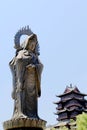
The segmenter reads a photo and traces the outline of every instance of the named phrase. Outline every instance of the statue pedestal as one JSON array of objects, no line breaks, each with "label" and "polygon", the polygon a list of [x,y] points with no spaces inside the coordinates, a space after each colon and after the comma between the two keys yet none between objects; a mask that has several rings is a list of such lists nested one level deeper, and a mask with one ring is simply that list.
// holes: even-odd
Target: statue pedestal
[{"label": "statue pedestal", "polygon": [[4,130],[43,130],[44,129],[46,125],[46,121],[45,121],[41,119],[37,119],[23,118],[19,118],[17,119],[12,119],[4,122],[3,124]]}]

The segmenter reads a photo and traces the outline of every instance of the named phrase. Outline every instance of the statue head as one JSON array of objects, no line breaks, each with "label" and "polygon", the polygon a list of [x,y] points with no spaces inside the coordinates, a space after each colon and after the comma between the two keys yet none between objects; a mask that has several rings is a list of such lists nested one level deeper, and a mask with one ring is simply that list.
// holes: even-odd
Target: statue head
[{"label": "statue head", "polygon": [[37,36],[34,34],[32,34],[29,36],[28,37],[25,41],[24,43],[24,47],[23,48],[27,50],[33,51],[34,53],[37,43]]}]

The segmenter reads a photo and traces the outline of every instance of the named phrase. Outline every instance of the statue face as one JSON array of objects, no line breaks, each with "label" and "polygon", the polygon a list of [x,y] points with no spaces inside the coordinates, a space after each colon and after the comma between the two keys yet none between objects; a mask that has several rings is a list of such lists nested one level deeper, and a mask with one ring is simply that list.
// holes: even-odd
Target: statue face
[{"label": "statue face", "polygon": [[32,51],[34,51],[36,46],[36,41],[34,40],[30,40],[28,45],[28,49]]}]

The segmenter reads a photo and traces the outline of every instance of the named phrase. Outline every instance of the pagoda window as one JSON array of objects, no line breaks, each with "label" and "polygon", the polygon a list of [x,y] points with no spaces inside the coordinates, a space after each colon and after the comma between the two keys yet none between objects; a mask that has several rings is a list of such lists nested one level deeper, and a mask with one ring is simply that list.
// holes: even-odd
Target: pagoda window
[{"label": "pagoda window", "polygon": [[77,111],[72,111],[72,113],[70,115],[71,118],[74,117],[79,114]]}]

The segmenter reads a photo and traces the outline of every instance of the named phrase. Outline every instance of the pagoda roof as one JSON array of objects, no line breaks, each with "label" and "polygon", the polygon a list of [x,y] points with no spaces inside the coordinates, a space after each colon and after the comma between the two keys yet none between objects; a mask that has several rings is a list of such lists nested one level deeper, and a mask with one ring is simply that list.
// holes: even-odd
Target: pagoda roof
[{"label": "pagoda roof", "polygon": [[74,99],[81,101],[83,101],[87,102],[87,100],[85,99],[84,99],[77,97],[69,97],[67,98],[66,98],[57,102],[54,102],[54,104],[58,104],[64,102]]},{"label": "pagoda roof", "polygon": [[73,88],[71,84],[70,86],[66,86],[66,88],[63,94],[58,95],[57,97],[61,97],[70,93],[75,93],[80,95],[87,96],[87,94],[85,94],[81,93],[77,87],[75,85]]},{"label": "pagoda roof", "polygon": [[[70,104],[72,105],[68,104],[66,107],[66,108],[71,107],[73,107],[73,106],[76,107],[82,107],[82,105],[80,104],[74,103],[76,104]],[[57,107],[56,108],[56,109],[56,110],[60,111],[62,110]],[[70,109],[71,109],[72,108],[70,108]],[[76,108],[74,108],[74,109],[75,109]]]}]

